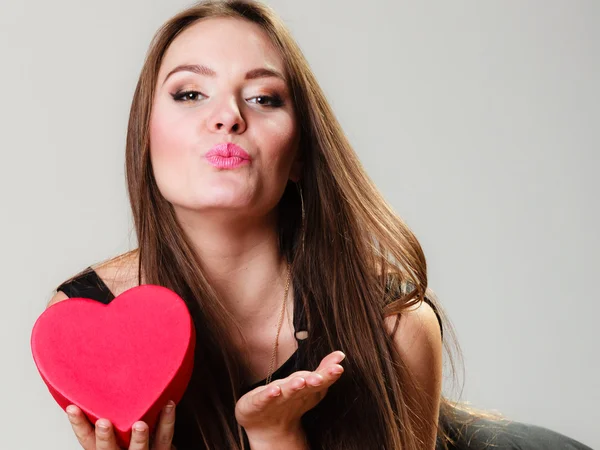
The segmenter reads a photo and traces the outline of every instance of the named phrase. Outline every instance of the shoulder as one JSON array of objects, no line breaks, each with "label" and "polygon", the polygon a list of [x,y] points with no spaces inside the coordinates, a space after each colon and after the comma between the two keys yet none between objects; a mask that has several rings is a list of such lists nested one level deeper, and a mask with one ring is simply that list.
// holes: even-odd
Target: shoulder
[{"label": "shoulder", "polygon": [[[415,286],[411,281],[403,280],[398,273],[388,272],[386,278],[385,290],[383,302],[384,314],[395,318],[388,321],[389,322],[394,321],[391,332],[395,335],[395,329],[399,327],[400,314],[395,314],[400,311],[404,316],[404,322],[419,319],[431,318],[431,313],[436,319],[442,340],[444,334],[442,318],[438,309],[437,298],[431,289],[427,288],[424,297],[422,304],[417,305],[413,308],[406,309],[400,304],[397,301],[414,290]],[[411,324],[402,324],[406,328]]]},{"label": "shoulder", "polygon": [[46,308],[47,308],[61,301],[65,300],[69,298],[63,291],[58,290],[49,301],[47,304]]},{"label": "shoulder", "polygon": [[430,304],[424,301],[422,301],[414,305],[405,309],[399,314],[394,314],[388,315],[385,319],[385,326],[399,352],[418,362],[419,358],[428,359],[441,354],[442,348],[442,336],[438,316]]},{"label": "shoulder", "polygon": [[414,384],[410,383],[405,386],[407,394],[418,406],[419,413],[427,425],[419,428],[419,438],[424,444],[424,448],[435,448],[436,428],[439,418],[439,410],[441,402],[443,375],[443,349],[441,332],[436,313],[428,302],[422,301],[403,310],[401,314],[392,314],[385,318],[385,323],[387,330],[391,335],[396,351]]},{"label": "shoulder", "polygon": [[131,251],[126,253],[118,255],[104,262],[89,266],[61,283],[55,290],[55,292],[47,304],[47,308],[59,302],[82,293],[88,293],[97,292],[98,288],[97,282],[100,278],[102,290],[108,289],[109,293],[103,292],[104,295],[111,294],[115,296],[133,286],[137,285],[137,251]]},{"label": "shoulder", "polygon": [[[436,396],[440,390],[442,381],[443,349],[442,323],[434,304],[426,297],[414,304],[386,314],[384,321],[386,330],[391,339],[396,350],[401,359],[418,382],[425,390]],[[411,290],[413,286],[403,286],[390,290],[391,298],[397,298]]]}]

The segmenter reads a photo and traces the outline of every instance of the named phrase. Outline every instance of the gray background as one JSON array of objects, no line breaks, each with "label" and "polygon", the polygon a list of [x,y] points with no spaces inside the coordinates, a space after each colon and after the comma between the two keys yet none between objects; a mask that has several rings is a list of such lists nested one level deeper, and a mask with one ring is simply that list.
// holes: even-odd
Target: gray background
[{"label": "gray background", "polygon": [[[323,0],[270,1],[291,28],[318,77],[348,135],[376,183],[419,238],[427,256],[431,287],[437,292],[456,327],[465,357],[465,386],[462,397],[478,407],[496,409],[517,420],[547,426],[599,448],[597,405],[600,401],[600,370],[597,331],[600,215],[598,205],[600,98],[600,3],[593,1],[487,1],[424,2]],[[1,449],[78,449],[65,415],[53,401],[33,365],[29,345],[30,330],[58,283],[87,265],[129,249],[134,244],[124,182],[124,143],[128,111],[138,73],[151,37],[161,23],[190,2],[137,0],[93,2],[32,0],[0,2],[0,53],[2,57],[0,121],[2,220],[2,283],[5,298],[0,304],[1,362]]]}]

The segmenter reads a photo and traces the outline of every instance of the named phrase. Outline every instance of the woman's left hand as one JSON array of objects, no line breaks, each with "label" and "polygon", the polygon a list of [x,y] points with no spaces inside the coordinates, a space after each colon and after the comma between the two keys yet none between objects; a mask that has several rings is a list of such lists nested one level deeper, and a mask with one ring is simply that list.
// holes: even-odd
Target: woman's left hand
[{"label": "woman's left hand", "polygon": [[244,427],[249,438],[265,442],[280,439],[285,439],[291,435],[301,433],[301,424],[300,420],[303,414],[313,408],[323,399],[331,385],[338,380],[343,372],[343,368],[340,364],[346,356],[340,351],[336,351],[326,356],[315,371],[298,371],[283,379],[276,380],[265,386],[260,386],[242,396],[236,404],[235,415],[239,424]]}]

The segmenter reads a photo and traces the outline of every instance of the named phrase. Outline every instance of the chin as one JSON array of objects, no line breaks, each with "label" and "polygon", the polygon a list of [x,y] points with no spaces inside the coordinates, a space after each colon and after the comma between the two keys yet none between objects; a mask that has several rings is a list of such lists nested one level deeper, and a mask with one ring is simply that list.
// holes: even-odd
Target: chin
[{"label": "chin", "polygon": [[227,211],[228,210],[233,211],[237,210],[241,211],[246,210],[250,207],[248,200],[233,196],[214,196],[210,198],[205,198],[207,197],[193,199],[187,198],[172,202],[175,206],[189,210],[211,212],[216,212],[219,210]]}]

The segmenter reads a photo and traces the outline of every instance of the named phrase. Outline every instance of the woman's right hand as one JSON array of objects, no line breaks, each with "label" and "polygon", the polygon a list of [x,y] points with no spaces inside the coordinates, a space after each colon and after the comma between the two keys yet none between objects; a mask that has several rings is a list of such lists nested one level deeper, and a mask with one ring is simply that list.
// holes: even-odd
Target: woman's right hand
[{"label": "woman's right hand", "polygon": [[[73,430],[80,444],[84,450],[121,450],[118,446],[112,424],[106,419],[99,419],[94,427],[80,409],[74,405],[69,405],[66,409]],[[171,444],[174,432],[175,414],[174,402],[169,402],[162,410],[151,445],[148,425],[144,422],[140,421],[133,423],[132,435],[129,450],[172,450],[176,448]]]}]

